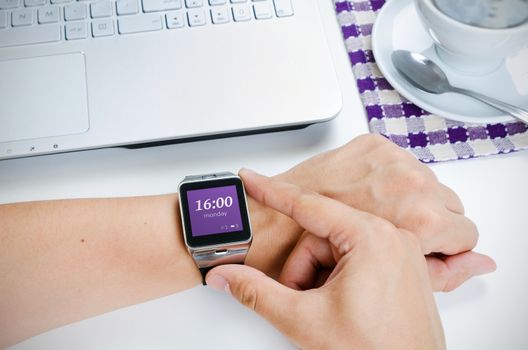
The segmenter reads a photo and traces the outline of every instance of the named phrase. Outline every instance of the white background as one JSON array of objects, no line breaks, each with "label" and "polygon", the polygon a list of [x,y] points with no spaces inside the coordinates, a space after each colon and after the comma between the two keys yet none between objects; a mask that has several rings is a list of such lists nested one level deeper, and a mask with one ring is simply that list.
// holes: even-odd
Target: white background
[{"label": "white background", "polygon": [[[244,166],[271,175],[285,170],[310,156],[343,144],[354,137],[368,131],[366,120],[336,22],[331,1],[321,3],[330,45],[334,55],[344,98],[344,107],[341,114],[333,121],[301,130],[136,150],[110,149],[4,161],[0,162],[0,203],[60,198],[147,195],[175,192],[177,184],[184,175],[223,170],[235,171]],[[472,279],[454,292],[436,295],[450,349],[528,349],[528,266],[525,254],[528,237],[526,228],[528,188],[528,151],[514,154],[432,165],[438,179],[458,192],[466,207],[467,215],[477,223],[481,235],[477,250],[490,255],[497,261],[498,269],[494,274]],[[268,324],[224,295],[200,286],[187,291],[116,311],[54,330],[20,343],[12,349],[191,349],[288,349],[294,347]]]}]

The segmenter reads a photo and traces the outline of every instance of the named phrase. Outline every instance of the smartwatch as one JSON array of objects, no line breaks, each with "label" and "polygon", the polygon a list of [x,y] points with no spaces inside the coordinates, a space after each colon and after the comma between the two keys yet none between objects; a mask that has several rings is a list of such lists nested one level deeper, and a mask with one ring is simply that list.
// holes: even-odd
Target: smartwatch
[{"label": "smartwatch", "polygon": [[242,180],[239,176],[229,172],[220,172],[211,174],[188,176],[179,184],[178,194],[184,241],[189,252],[195,261],[202,275],[202,282],[205,286],[205,276],[209,270],[215,266],[223,264],[244,263],[249,248],[252,240],[252,233],[246,196]]}]

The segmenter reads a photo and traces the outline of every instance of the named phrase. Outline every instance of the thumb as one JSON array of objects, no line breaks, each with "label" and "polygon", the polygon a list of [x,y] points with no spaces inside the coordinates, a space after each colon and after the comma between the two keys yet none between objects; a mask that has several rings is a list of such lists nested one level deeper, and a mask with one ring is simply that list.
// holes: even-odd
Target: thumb
[{"label": "thumb", "polygon": [[295,323],[298,308],[297,307],[300,296],[298,292],[285,286],[270,278],[258,270],[245,265],[222,265],[216,267],[209,272],[206,277],[207,284],[214,289],[227,292],[233,295],[240,303],[253,310],[266,319],[282,332],[287,334],[291,332],[284,327],[292,327]]},{"label": "thumb", "polygon": [[495,271],[496,267],[495,261],[488,256],[471,251],[439,258],[427,255],[426,259],[432,284],[433,290],[448,292],[454,290],[467,280],[475,276]]}]

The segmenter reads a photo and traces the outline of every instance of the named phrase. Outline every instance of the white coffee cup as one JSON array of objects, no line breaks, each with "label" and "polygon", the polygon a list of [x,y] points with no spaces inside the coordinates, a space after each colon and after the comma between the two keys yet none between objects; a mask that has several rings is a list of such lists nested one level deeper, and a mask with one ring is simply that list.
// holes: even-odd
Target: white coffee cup
[{"label": "white coffee cup", "polygon": [[[528,46],[528,20],[515,26],[506,28],[486,28],[474,25],[466,24],[447,15],[438,8],[434,0],[414,0],[416,10],[425,28],[435,43],[436,50],[441,60],[449,66],[463,73],[476,75],[488,73],[500,67],[506,57],[513,56],[523,48]],[[463,2],[459,1],[458,6],[462,6]]]}]

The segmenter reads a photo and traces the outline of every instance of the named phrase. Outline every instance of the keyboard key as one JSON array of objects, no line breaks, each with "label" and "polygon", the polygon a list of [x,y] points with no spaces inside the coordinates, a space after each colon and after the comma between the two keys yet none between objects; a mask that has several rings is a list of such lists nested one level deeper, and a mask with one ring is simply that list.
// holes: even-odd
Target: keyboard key
[{"label": "keyboard key", "polygon": [[143,8],[144,12],[152,12],[170,10],[180,9],[181,7],[181,0],[143,0]]},{"label": "keyboard key", "polygon": [[87,15],[86,5],[82,3],[73,3],[75,4],[68,5],[64,7],[64,16],[66,21],[79,20],[86,19]]},{"label": "keyboard key", "polygon": [[252,17],[252,15],[249,6],[245,5],[235,5],[237,6],[233,6],[232,10],[233,14],[233,17],[236,22],[247,21],[249,21]]},{"label": "keyboard key", "polygon": [[193,9],[195,10],[189,10],[187,14],[188,18],[189,26],[201,26],[206,24],[206,19],[205,12],[202,10]]},{"label": "keyboard key", "polygon": [[25,0],[24,3],[26,7],[42,6],[46,4],[46,0]]},{"label": "keyboard key", "polygon": [[293,8],[291,2],[291,0],[274,0],[275,9],[277,17],[283,17],[292,16],[294,13]]},{"label": "keyboard key", "polygon": [[0,0],[0,9],[9,9],[16,8],[21,6],[20,0]]},{"label": "keyboard key", "polygon": [[6,11],[0,11],[0,28],[6,28],[8,24],[8,16]]},{"label": "keyboard key", "polygon": [[226,4],[226,0],[209,0],[209,4],[212,6],[218,5],[222,5]]},{"label": "keyboard key", "polygon": [[260,20],[263,19],[267,19],[272,18],[273,14],[270,5],[267,3],[257,3],[253,5],[254,10],[255,18]]},{"label": "keyboard key", "polygon": [[166,14],[166,18],[167,28],[169,29],[180,28],[185,26],[185,18],[184,14],[185,13],[172,11],[173,12],[169,12]]},{"label": "keyboard key", "polygon": [[74,0],[50,0],[51,2],[51,4],[60,4],[69,3],[73,1]]},{"label": "keyboard key", "polygon": [[61,38],[61,29],[59,24],[50,24],[46,25],[12,28],[8,35],[0,35],[0,47],[24,45],[34,44],[59,41]]},{"label": "keyboard key", "polygon": [[202,7],[203,5],[203,0],[185,0],[186,6],[187,8],[191,8]]},{"label": "keyboard key", "polygon": [[215,8],[210,10],[211,14],[212,23],[217,24],[227,23],[231,20],[230,19],[228,8],[222,7],[218,8]]},{"label": "keyboard key", "polygon": [[244,3],[248,1],[246,0],[231,0],[231,3],[235,4],[238,3]]},{"label": "keyboard key", "polygon": [[81,21],[76,21],[78,22],[72,22],[66,23],[65,29],[66,39],[69,40],[83,39],[87,37],[87,26],[85,22]]},{"label": "keyboard key", "polygon": [[60,17],[59,12],[60,11],[58,6],[46,6],[48,7],[43,7],[38,9],[38,22],[42,24],[45,23],[54,23],[59,22]]},{"label": "keyboard key", "polygon": [[111,1],[107,1],[105,0],[103,1],[99,1],[92,3],[91,2],[90,9],[91,17],[94,18],[98,18],[109,17],[113,15],[113,5]]},{"label": "keyboard key", "polygon": [[13,27],[20,26],[27,26],[32,24],[34,20],[33,15],[33,10],[24,8],[22,9],[16,10],[12,12],[12,25]]},{"label": "keyboard key", "polygon": [[137,0],[118,0],[117,3],[117,14],[120,15],[126,15],[135,14],[139,12],[139,8]]},{"label": "keyboard key", "polygon": [[161,30],[163,25],[161,16],[158,14],[146,14],[141,16],[125,17],[118,19],[118,25],[119,33],[123,34],[144,32]]},{"label": "keyboard key", "polygon": [[113,21],[110,19],[103,19],[101,20],[93,21],[91,25],[92,27],[92,33],[93,37],[101,37],[114,35],[114,30]]}]

